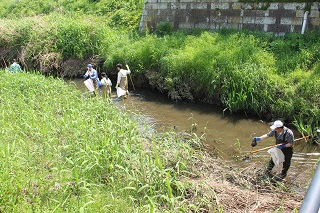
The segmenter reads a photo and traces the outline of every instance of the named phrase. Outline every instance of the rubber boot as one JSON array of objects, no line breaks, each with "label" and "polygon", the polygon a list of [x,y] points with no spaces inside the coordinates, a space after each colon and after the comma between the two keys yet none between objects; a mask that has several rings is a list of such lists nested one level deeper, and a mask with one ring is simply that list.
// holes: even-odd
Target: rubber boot
[{"label": "rubber boot", "polygon": [[285,180],[286,174],[279,173],[279,175],[278,173],[275,177],[274,175],[275,180],[280,182]]}]

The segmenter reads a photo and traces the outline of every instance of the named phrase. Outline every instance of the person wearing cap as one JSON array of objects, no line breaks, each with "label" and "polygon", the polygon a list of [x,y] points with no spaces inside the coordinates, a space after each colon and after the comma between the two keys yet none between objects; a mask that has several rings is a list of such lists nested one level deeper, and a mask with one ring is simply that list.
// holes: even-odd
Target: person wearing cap
[{"label": "person wearing cap", "polygon": [[13,73],[22,72],[23,72],[20,65],[16,62],[16,59],[13,59],[13,62],[8,69],[8,67],[6,67],[6,71],[7,70]]},{"label": "person wearing cap", "polygon": [[[281,149],[285,157],[285,161],[283,163],[283,167],[281,173],[276,176],[281,180],[283,179],[287,176],[287,172],[291,164],[291,160],[293,153],[294,135],[292,131],[288,128],[284,126],[282,121],[278,120],[276,120],[271,127],[271,131],[266,134],[265,134],[260,137],[254,137],[251,143],[252,147],[256,146],[258,141],[260,141],[270,137],[274,137],[276,141],[276,144],[280,144],[276,147],[280,149]],[[271,159],[266,169],[265,175],[269,176],[270,175],[273,168],[275,164],[274,163],[272,159]]]},{"label": "person wearing cap", "polygon": [[101,81],[102,87],[101,85],[102,93],[103,97],[106,98],[108,97],[109,99],[111,96],[111,88],[112,84],[111,80],[107,77],[106,73],[102,72],[101,75]]},{"label": "person wearing cap", "polygon": [[129,95],[128,88],[128,80],[127,75],[131,73],[131,72],[128,65],[126,65],[127,70],[123,69],[121,64],[117,64],[116,66],[118,71],[117,82],[116,87],[117,91],[117,95],[118,97],[122,97],[127,98],[128,93]]},{"label": "person wearing cap", "polygon": [[91,64],[88,64],[87,66],[87,70],[83,77],[85,79],[89,79],[87,78],[91,79],[92,82],[94,86],[94,90],[93,92],[95,96],[96,94],[95,90],[97,89],[100,82],[100,81],[98,77],[97,71],[95,70]]}]

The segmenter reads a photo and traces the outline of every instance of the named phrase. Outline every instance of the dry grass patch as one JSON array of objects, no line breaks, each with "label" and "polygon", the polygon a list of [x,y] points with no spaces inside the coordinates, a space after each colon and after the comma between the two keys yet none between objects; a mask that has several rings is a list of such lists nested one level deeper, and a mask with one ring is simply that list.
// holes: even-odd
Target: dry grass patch
[{"label": "dry grass patch", "polygon": [[188,192],[197,192],[192,194],[189,193],[189,201],[193,203],[200,199],[199,197],[205,197],[209,204],[207,208],[201,212],[214,212],[218,211],[229,212],[272,212],[276,211],[281,212],[293,212],[298,210],[302,202],[303,198],[301,195],[296,194],[289,189],[291,183],[289,181],[286,183],[272,183],[269,181],[262,178],[262,169],[264,165],[249,164],[246,168],[241,169],[228,166],[220,159],[216,159],[206,154],[205,154],[202,159],[198,159],[198,162],[193,162],[193,171],[192,173],[196,175],[184,179],[184,182],[190,183],[192,189],[189,189]]}]

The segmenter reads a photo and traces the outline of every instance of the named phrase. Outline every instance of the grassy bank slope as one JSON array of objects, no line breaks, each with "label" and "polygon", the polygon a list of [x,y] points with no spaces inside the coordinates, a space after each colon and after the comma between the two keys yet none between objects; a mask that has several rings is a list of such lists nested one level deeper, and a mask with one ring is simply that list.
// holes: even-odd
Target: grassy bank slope
[{"label": "grassy bank slope", "polygon": [[[5,79],[0,86],[1,113],[0,156],[0,212],[149,212],[216,212],[238,210],[249,211],[256,210],[271,211],[279,209],[285,212],[297,209],[300,204],[300,198],[290,193],[286,188],[257,184],[257,170],[253,168],[245,168],[239,175],[239,170],[223,164],[219,159],[214,160],[201,151],[199,139],[195,136],[186,141],[182,141],[173,133],[167,133],[160,137],[151,133],[135,113],[130,113],[98,97],[90,99],[86,98],[72,86],[66,85],[63,81],[32,73],[11,74],[0,71],[0,78]],[[244,206],[244,201],[249,195],[258,199],[250,200]],[[254,167],[261,167],[255,163]],[[282,202],[282,196],[286,197]],[[266,200],[269,205],[265,205]]]},{"label": "grassy bank slope", "polygon": [[62,81],[32,73],[12,74],[1,71],[0,75],[2,79],[6,79],[1,85],[1,111],[0,160],[1,164],[0,189],[0,212],[7,212],[145,212],[163,209],[175,211],[177,209],[185,210],[193,208],[190,203],[184,203],[186,185],[179,180],[182,176],[187,175],[189,170],[187,162],[196,156],[193,149],[186,143],[181,143],[178,138],[168,137],[164,139],[153,137],[144,131],[145,127],[134,114],[128,115],[126,111],[116,107],[100,98],[89,99],[84,97],[73,86],[68,86]]},{"label": "grassy bank slope", "polygon": [[307,135],[315,135],[315,129],[319,128],[320,110],[320,81],[318,77],[320,72],[319,54],[320,42],[319,32],[308,32],[304,35],[296,34],[291,34],[281,37],[258,33],[229,31],[225,30],[217,32],[196,32],[192,35],[188,35],[182,32],[170,33],[161,36],[153,34],[140,35],[133,32],[114,30],[104,21],[104,17],[83,15],[78,13],[67,15],[59,13],[50,13],[49,15],[38,17],[28,17],[20,20],[4,19],[0,20],[0,28],[6,29],[0,36],[0,55],[3,59],[1,63],[17,58],[21,65],[28,70],[38,70],[47,75],[55,75],[78,76],[83,75],[87,63],[92,63],[100,72],[105,71],[110,76],[115,78],[115,64],[120,63],[128,63],[133,71],[132,77],[137,87],[142,86],[151,87],[167,94],[173,100],[201,101],[223,106],[226,111],[256,115],[264,119],[271,120],[281,119],[287,123],[295,122],[302,134]]},{"label": "grassy bank slope", "polygon": [[89,17],[94,16],[102,17],[102,20],[110,26],[114,28],[126,28],[127,30],[138,29],[140,19],[142,12],[143,4],[143,0],[80,0],[74,1],[62,0],[58,1],[44,0],[35,1],[31,0],[22,0],[18,1],[14,0],[0,0],[1,7],[0,10],[0,18],[14,18],[12,19],[48,15],[52,13],[56,13],[63,14],[67,16],[75,14],[82,14]]},{"label": "grassy bank slope", "polygon": [[281,37],[259,33],[226,31],[213,32],[203,32],[193,35],[187,35],[183,33],[176,33],[161,37],[154,35],[149,35],[128,41],[123,39],[111,45],[116,51],[112,51],[105,55],[105,65],[108,70],[117,62],[126,60],[134,71],[132,76],[142,76],[147,78],[150,86],[168,95],[171,99],[179,101],[201,101],[224,106],[226,111],[257,115],[268,120],[281,119],[288,123],[295,121],[301,133],[307,135],[314,135],[315,128],[319,127],[320,110],[319,106],[320,100],[320,82],[319,78],[320,70],[320,39],[319,32],[310,32],[304,35],[291,34]]}]

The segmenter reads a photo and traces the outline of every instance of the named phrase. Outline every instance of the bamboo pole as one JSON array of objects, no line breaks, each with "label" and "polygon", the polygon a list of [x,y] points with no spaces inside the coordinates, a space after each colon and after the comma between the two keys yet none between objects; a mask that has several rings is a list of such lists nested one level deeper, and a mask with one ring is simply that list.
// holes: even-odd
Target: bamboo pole
[{"label": "bamboo pole", "polygon": [[[244,157],[245,159],[249,157],[249,155],[253,154],[254,153],[255,153],[268,149],[282,145],[283,144],[278,144],[274,145],[266,147],[256,150],[252,151],[247,155]],[[305,136],[294,140],[294,142],[299,141],[303,139],[309,138],[311,136]]]},{"label": "bamboo pole", "polygon": [[[131,82],[132,85],[135,92],[135,87],[130,73],[129,75]],[[126,64],[126,59],[125,62],[126,65],[124,66],[126,66],[128,70],[129,68],[129,67],[127,63]]]}]

